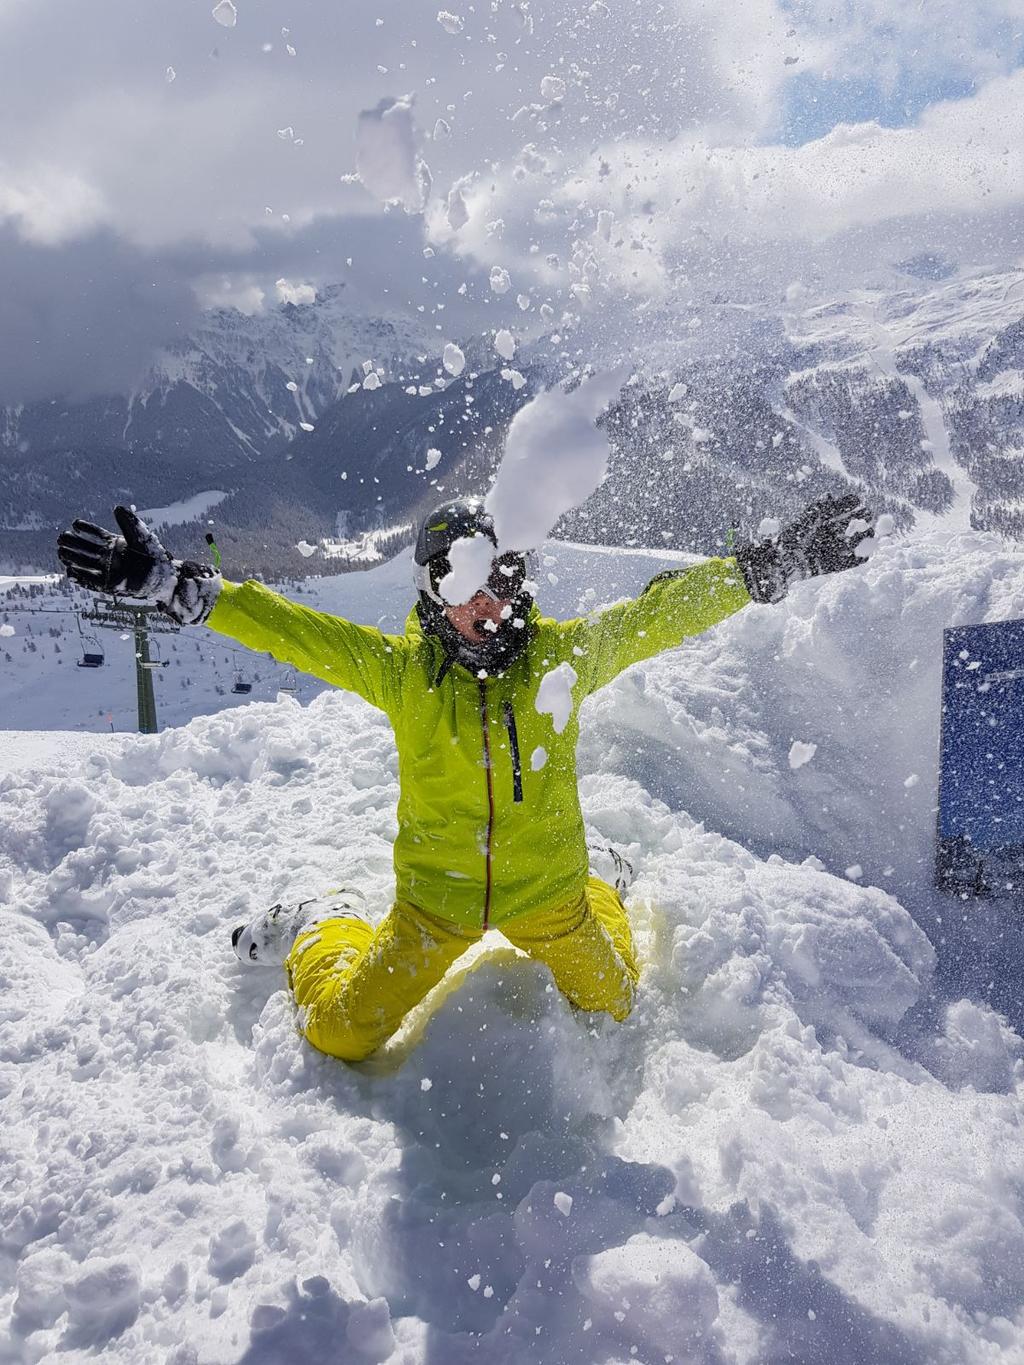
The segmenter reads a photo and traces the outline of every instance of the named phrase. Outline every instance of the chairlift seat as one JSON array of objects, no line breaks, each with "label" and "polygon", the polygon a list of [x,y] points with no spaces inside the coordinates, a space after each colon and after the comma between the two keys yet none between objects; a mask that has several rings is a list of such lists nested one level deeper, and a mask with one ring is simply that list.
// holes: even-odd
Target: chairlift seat
[{"label": "chairlift seat", "polygon": [[81,660],[78,661],[78,666],[85,668],[96,668],[103,665],[105,656],[101,653],[85,652]]},{"label": "chairlift seat", "polygon": [[249,694],[252,690],[252,683],[239,681],[232,686],[232,692],[236,694]]}]

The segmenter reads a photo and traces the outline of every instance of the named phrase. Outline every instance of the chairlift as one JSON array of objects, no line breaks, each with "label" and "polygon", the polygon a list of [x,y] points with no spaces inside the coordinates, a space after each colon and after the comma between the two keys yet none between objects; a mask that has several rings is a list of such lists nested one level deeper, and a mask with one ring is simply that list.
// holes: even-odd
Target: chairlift
[{"label": "chairlift", "polygon": [[149,660],[144,660],[137,656],[137,662],[140,668],[146,671],[153,672],[168,666],[170,661],[162,658],[156,645],[151,643],[152,656]]},{"label": "chairlift", "polygon": [[96,668],[102,666],[105,661],[105,656],[98,639],[94,634],[87,634],[83,631],[81,619],[76,612],[76,621],[79,633],[83,642],[83,651],[82,658],[78,661],[77,666],[85,668]]},{"label": "chairlift", "polygon": [[235,694],[249,694],[252,690],[252,683],[244,678],[241,670],[235,670],[233,685],[231,690]]},{"label": "chairlift", "polygon": [[278,689],[279,693],[293,694],[297,693],[298,689],[297,673],[295,668],[291,666],[286,673]]}]

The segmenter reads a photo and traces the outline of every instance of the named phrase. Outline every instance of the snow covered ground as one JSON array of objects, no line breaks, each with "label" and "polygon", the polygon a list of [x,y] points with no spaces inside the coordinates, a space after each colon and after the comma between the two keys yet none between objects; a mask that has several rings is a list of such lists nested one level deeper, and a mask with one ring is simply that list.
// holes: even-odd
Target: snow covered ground
[{"label": "snow covered ground", "polygon": [[[623,848],[640,871],[630,901],[644,965],[638,1008],[626,1025],[571,1013],[543,970],[488,939],[378,1059],[352,1068],[317,1055],[299,1038],[281,973],[237,964],[226,931],[243,916],[283,895],[356,881],[379,916],[388,906],[398,776],[390,732],[382,715],[343,693],[238,706],[151,737],[74,736],[75,751],[17,738],[22,756],[0,780],[0,1104],[0,1314],[10,1362],[387,1362],[405,1365],[715,1362],[1010,1362],[1024,1359],[1024,1143],[1020,930],[1006,915],[938,901],[931,891],[942,627],[1024,615],[1024,554],[982,534],[935,533],[885,548],[863,570],[797,588],[780,607],[751,607],[707,636],[631,671],[586,704],[580,753],[584,810],[593,832]],[[660,567],[648,557],[563,550],[544,605],[560,614],[631,591]],[[323,583],[323,604],[369,621],[405,614],[407,563]]]}]

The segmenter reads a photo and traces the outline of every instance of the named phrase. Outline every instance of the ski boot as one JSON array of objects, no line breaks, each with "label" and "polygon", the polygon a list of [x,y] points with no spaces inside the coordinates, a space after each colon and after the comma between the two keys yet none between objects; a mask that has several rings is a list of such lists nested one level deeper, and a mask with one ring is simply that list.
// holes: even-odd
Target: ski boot
[{"label": "ski boot", "polygon": [[589,864],[591,875],[599,878],[614,887],[621,901],[635,877],[633,864],[611,846],[588,844]]},{"label": "ski boot", "polygon": [[359,892],[342,888],[320,897],[308,898],[292,905],[277,904],[248,923],[238,925],[232,932],[232,947],[238,958],[247,964],[261,966],[280,966],[285,962],[298,935],[318,923],[328,920],[351,918],[366,920],[363,897]]}]

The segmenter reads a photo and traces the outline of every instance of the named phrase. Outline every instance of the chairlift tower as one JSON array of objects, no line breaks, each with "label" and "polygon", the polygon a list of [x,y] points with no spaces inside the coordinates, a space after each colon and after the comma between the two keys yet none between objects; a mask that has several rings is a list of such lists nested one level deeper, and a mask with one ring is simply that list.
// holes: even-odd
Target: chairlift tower
[{"label": "chairlift tower", "polygon": [[114,629],[120,632],[131,631],[133,635],[136,671],[138,723],[139,733],[150,734],[159,732],[152,675],[155,670],[167,666],[168,660],[151,656],[149,641],[151,635],[176,634],[178,629],[156,606],[130,604],[114,599],[109,601],[102,601],[91,611],[82,612],[82,617],[101,629]]}]

